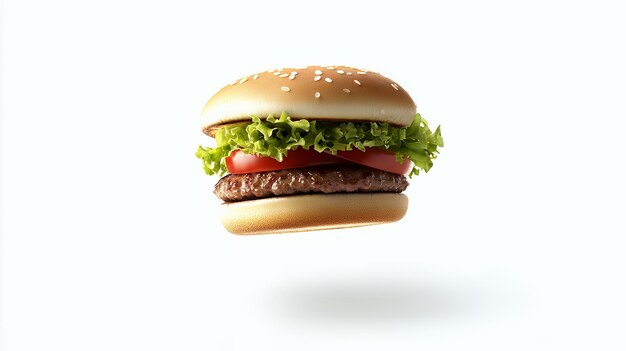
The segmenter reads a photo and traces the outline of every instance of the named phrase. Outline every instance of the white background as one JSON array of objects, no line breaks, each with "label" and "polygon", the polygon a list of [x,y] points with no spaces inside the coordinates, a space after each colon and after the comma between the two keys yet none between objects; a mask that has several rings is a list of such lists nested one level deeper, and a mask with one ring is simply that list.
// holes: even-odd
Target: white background
[{"label": "white background", "polygon": [[[626,200],[625,173],[626,24],[620,1],[485,1],[381,2],[175,1],[10,1],[4,3],[2,141],[3,337],[7,350],[626,350]],[[343,64],[376,70],[394,79],[413,95],[423,116],[435,126],[441,123],[446,145],[431,172],[411,180],[409,213],[402,222],[384,226],[289,235],[239,237],[226,233],[215,219],[218,201],[210,191],[217,178],[205,177],[194,154],[198,144],[211,143],[199,130],[198,117],[204,102],[222,86],[244,75],[280,66]]]}]

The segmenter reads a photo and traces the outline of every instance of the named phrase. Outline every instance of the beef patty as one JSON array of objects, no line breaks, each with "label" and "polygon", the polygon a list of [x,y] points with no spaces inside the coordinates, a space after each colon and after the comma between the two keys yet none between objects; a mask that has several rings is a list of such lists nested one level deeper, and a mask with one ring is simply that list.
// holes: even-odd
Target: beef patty
[{"label": "beef patty", "polygon": [[214,193],[223,201],[230,202],[278,196],[313,193],[377,192],[390,192],[399,193],[407,189],[408,183],[406,176],[375,169],[355,166],[336,165],[327,166],[281,170],[260,173],[238,174],[227,175],[217,182]]}]

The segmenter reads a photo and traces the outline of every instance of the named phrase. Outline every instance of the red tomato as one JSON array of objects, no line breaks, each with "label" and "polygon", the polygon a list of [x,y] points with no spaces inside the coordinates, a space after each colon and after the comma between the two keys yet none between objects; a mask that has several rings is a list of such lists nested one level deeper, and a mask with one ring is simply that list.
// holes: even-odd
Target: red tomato
[{"label": "red tomato", "polygon": [[239,150],[234,150],[229,156],[225,158],[226,166],[230,174],[238,174],[262,172],[285,169],[301,168],[312,166],[343,163],[347,162],[330,154],[324,153],[320,153],[312,149],[310,150],[300,148],[295,150],[289,151],[288,157],[284,157],[282,163],[270,157],[258,156],[244,153]]},{"label": "red tomato", "polygon": [[393,173],[407,175],[413,167],[413,164],[410,160],[406,159],[401,163],[396,160],[395,153],[379,148],[367,148],[364,152],[359,150],[343,151],[338,151],[336,157],[373,168],[382,170]]},{"label": "red tomato", "polygon": [[345,151],[338,151],[336,156],[329,153],[320,153],[312,149],[308,150],[300,148],[295,150],[289,151],[288,156],[283,158],[282,163],[270,157],[259,156],[247,154],[238,150],[234,150],[225,160],[228,172],[232,174],[240,174],[273,171],[277,170],[299,168],[322,165],[354,163],[389,172],[399,174],[408,174],[413,165],[408,159],[401,163],[397,162],[394,153],[378,148],[369,148],[364,152],[359,150]]}]

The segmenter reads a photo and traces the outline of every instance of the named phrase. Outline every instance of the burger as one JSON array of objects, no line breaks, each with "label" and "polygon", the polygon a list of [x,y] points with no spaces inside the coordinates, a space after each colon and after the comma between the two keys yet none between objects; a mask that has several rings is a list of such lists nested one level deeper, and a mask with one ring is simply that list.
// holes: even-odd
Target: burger
[{"label": "burger", "polygon": [[214,193],[223,202],[220,206],[220,219],[226,229],[235,234],[281,233],[350,227],[394,222],[404,217],[408,207],[408,197],[401,193],[408,187],[408,178],[430,170],[443,142],[439,126],[433,133],[425,120],[417,113],[414,101],[398,83],[380,74],[367,70],[343,66],[309,66],[302,68],[282,68],[245,76],[224,87],[209,99],[202,112],[202,132],[215,139],[215,147],[199,147],[195,155],[202,160],[205,174],[223,176],[215,185]]}]

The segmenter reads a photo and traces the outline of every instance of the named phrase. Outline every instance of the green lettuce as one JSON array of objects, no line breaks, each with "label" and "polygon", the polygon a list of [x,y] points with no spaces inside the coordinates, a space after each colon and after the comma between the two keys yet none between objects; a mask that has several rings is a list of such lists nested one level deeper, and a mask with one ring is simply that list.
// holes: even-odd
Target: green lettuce
[{"label": "green lettuce", "polygon": [[335,154],[340,151],[357,149],[363,151],[370,147],[378,147],[394,152],[399,163],[408,158],[415,164],[409,175],[419,175],[420,170],[429,171],[438,153],[437,148],[444,146],[439,126],[433,133],[429,128],[427,122],[417,113],[410,126],[405,128],[394,127],[388,123],[366,122],[332,122],[324,121],[292,120],[284,111],[278,119],[270,115],[265,121],[253,116],[251,122],[229,125],[219,129],[216,134],[217,147],[213,148],[199,146],[195,155],[203,161],[205,173],[209,175],[217,174],[222,175],[227,172],[224,159],[234,150],[240,150],[246,153],[269,157],[282,161],[289,151],[299,148],[313,149],[319,152],[328,152]]}]

